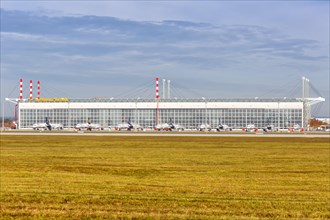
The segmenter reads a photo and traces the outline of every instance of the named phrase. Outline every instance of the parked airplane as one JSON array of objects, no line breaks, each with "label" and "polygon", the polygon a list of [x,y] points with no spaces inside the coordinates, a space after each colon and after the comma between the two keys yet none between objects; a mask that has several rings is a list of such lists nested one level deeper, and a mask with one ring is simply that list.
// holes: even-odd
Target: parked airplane
[{"label": "parked airplane", "polygon": [[294,125],[288,128],[289,133],[290,132],[299,131],[304,131],[303,127],[302,129],[301,126],[298,124],[294,124]]},{"label": "parked airplane", "polygon": [[17,125],[16,121],[13,121],[11,127],[11,129],[17,129],[18,126]]},{"label": "parked airplane", "polygon": [[154,130],[158,130],[159,131],[169,129],[169,127],[170,127],[168,123],[161,123],[163,124],[159,124],[155,126]]},{"label": "parked airplane", "polygon": [[46,117],[44,123],[37,123],[33,124],[32,128],[35,130],[50,130],[54,129],[61,130],[63,129],[63,124],[54,124],[49,122],[48,117]]},{"label": "parked airplane", "polygon": [[225,124],[222,124],[219,119],[219,124],[217,128],[215,129],[218,131],[232,131],[232,128]]},{"label": "parked airplane", "polygon": [[271,132],[276,131],[275,127],[273,126],[275,125],[267,124],[266,126],[262,128],[264,132]]},{"label": "parked airplane", "polygon": [[141,130],[143,130],[143,126],[142,128],[140,125],[132,123],[130,120],[130,117],[126,123],[118,124],[119,125],[115,126],[115,130],[117,130],[121,131],[123,129],[129,131],[136,129]]},{"label": "parked airplane", "polygon": [[211,126],[207,123],[206,124],[202,124],[196,129],[199,131],[211,131],[212,130]]},{"label": "parked airplane", "polygon": [[274,128],[276,127],[272,124],[271,123],[271,119],[269,116],[266,121],[266,125],[261,129],[265,132],[270,132],[277,131],[279,130]]},{"label": "parked airplane", "polygon": [[75,128],[75,129],[82,130],[86,129],[86,130],[90,131],[94,129],[101,130],[103,130],[103,127],[99,124],[91,123],[90,119],[88,117],[88,122],[86,123],[81,123],[76,125]]},{"label": "parked airplane", "polygon": [[324,131],[330,132],[330,125],[326,125],[324,128]]},{"label": "parked airplane", "polygon": [[184,129],[184,127],[180,125],[176,124],[175,125],[172,121],[172,119],[171,117],[168,123],[158,124],[155,128],[155,130],[161,131],[159,130],[174,131],[172,130],[183,131]]},{"label": "parked airplane", "polygon": [[242,128],[243,131],[250,132],[254,132],[258,131],[258,127],[257,129],[254,124],[249,124],[244,128]]}]

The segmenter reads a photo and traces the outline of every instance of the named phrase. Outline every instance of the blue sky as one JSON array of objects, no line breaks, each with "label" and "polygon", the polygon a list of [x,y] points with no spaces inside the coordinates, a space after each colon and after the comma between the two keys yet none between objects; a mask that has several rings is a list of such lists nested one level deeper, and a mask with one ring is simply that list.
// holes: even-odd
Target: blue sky
[{"label": "blue sky", "polygon": [[[214,98],[239,97],[301,97],[301,77],[305,75],[327,100],[315,113],[319,116],[329,116],[329,1],[151,1],[1,1],[1,101],[6,97],[18,97],[18,80],[24,78],[25,98],[28,94],[28,80],[42,81],[42,96],[68,96],[73,98],[106,97],[130,98],[145,97],[150,98],[154,96],[154,80],[156,76],[171,80],[173,87],[173,96],[189,98],[209,97]],[[314,97],[318,94],[311,92]],[[11,113],[10,109],[5,111]]]}]

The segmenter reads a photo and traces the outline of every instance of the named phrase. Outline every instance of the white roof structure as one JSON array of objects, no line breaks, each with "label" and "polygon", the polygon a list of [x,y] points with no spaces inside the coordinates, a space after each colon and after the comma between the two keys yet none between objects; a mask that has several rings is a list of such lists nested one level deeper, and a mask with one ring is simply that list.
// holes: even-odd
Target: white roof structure
[{"label": "white roof structure", "polygon": [[[150,99],[70,99],[64,102],[40,102],[35,100],[31,101],[27,100],[16,100],[13,102],[19,103],[19,107],[25,109],[54,109],[52,108],[61,109],[92,109],[90,108],[99,109],[136,109],[134,108],[143,109],[154,109],[158,107],[160,109],[191,109],[218,108],[247,108],[256,109],[260,108],[265,109],[274,109],[281,108],[288,109],[303,108],[303,99],[288,99],[284,98],[280,99],[261,99],[255,98],[253,99],[182,99],[160,100],[159,101]],[[315,103],[323,100],[319,99],[310,99],[311,102]]]}]

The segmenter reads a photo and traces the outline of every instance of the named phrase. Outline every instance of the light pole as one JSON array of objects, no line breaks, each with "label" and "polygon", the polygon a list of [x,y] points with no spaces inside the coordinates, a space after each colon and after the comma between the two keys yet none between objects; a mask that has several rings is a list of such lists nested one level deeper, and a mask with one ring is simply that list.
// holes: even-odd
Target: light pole
[{"label": "light pole", "polygon": [[277,110],[278,114],[278,117],[277,122],[278,120],[278,125],[277,126],[279,130],[280,128],[280,101],[278,101],[278,112]]},{"label": "light pole", "polygon": [[204,99],[205,105],[205,124],[208,124],[208,118],[207,105],[207,101],[205,97],[202,97],[203,101]]},{"label": "light pole", "polygon": [[140,97],[138,97],[135,103],[135,120],[137,120],[136,124],[139,125],[139,114],[137,108],[137,104],[140,99]]}]

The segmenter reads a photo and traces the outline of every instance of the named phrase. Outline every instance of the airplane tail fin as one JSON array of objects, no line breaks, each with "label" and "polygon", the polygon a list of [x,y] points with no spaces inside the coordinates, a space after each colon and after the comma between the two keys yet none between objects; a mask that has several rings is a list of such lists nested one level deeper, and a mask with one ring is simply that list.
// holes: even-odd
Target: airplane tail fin
[{"label": "airplane tail fin", "polygon": [[48,117],[46,117],[45,120],[46,126],[48,130],[51,130],[52,128],[48,119]]},{"label": "airplane tail fin", "polygon": [[48,126],[49,124],[49,122],[48,117],[45,117],[45,122]]}]

